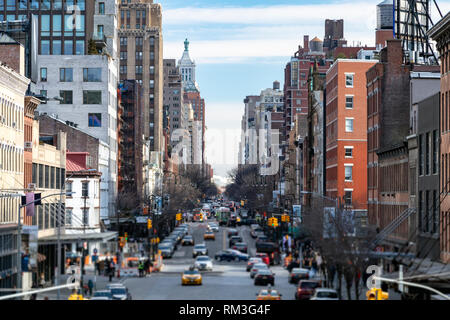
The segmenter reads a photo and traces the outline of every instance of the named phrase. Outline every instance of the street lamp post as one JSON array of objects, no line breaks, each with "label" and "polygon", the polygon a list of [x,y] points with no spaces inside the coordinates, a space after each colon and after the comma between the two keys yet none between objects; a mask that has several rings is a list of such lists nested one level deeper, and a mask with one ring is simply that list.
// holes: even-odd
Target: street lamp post
[{"label": "street lamp post", "polygon": [[[22,226],[21,221],[21,210],[34,203],[39,202],[46,198],[58,195],[61,195],[61,193],[57,193],[55,194],[51,194],[36,200],[34,200],[30,202],[23,205],[19,205],[18,210],[18,245],[17,264],[18,270],[17,287],[20,289],[22,285],[22,280],[21,276],[22,272],[21,253],[21,230]],[[65,195],[70,194],[72,194],[72,192],[68,193],[64,193]],[[21,198],[21,195],[14,195],[18,197],[20,196]]]}]

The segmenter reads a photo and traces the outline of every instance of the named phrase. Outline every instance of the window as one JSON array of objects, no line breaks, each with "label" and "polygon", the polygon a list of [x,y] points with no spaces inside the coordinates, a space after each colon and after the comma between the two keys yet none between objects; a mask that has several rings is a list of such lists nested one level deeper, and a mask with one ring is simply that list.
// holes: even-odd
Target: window
[{"label": "window", "polygon": [[62,99],[62,101],[60,101],[60,104],[73,104],[73,92],[68,90],[61,90],[60,92],[60,96]]},{"label": "window", "polygon": [[49,166],[45,165],[45,173],[44,171],[45,183],[44,188],[49,188],[50,186],[49,182],[50,180],[50,170]]},{"label": "window", "polygon": [[135,59],[138,60],[142,60],[143,54],[143,52],[141,51],[136,51],[135,55]]},{"label": "window", "polygon": [[62,8],[62,0],[53,0],[53,9],[56,10],[61,10]]},{"label": "window", "polygon": [[41,55],[49,55],[50,53],[50,40],[41,40]]},{"label": "window", "polygon": [[54,55],[61,55],[62,53],[61,40],[53,40],[52,43],[53,44],[52,53]]},{"label": "window", "polygon": [[419,135],[419,151],[418,149],[419,155],[419,176],[423,175],[424,169],[424,156],[423,139],[423,134]]},{"label": "window", "polygon": [[72,209],[66,208],[65,213],[65,224],[69,226],[73,225],[72,224],[72,216],[73,212]]},{"label": "window", "polygon": [[88,225],[89,223],[89,209],[87,208],[83,208],[83,225]]},{"label": "window", "polygon": [[44,186],[43,182],[44,180],[44,165],[40,164],[39,165],[38,170],[39,168],[38,177],[38,188],[43,188]]},{"label": "window", "polygon": [[102,69],[100,68],[84,68],[83,71],[83,81],[86,82],[101,82],[101,75]]},{"label": "window", "polygon": [[150,80],[150,88],[154,88],[154,80]]},{"label": "window", "polygon": [[354,97],[352,96],[346,96],[346,109],[353,109],[353,101]]},{"label": "window", "polygon": [[154,74],[155,72],[155,67],[154,66],[150,66],[150,74]]},{"label": "window", "polygon": [[85,10],[85,0],[77,0],[77,4],[80,10],[83,11]]},{"label": "window", "polygon": [[60,68],[60,82],[72,82],[73,80],[73,69],[71,68]]},{"label": "window", "polygon": [[41,32],[41,36],[50,36],[50,15],[41,15],[41,24],[40,28]]},{"label": "window", "polygon": [[79,15],[77,15],[76,26],[75,25],[76,35],[78,37],[84,37],[85,35],[85,16],[81,14]]},{"label": "window", "polygon": [[52,35],[55,36],[60,37],[61,35],[62,28],[62,24],[61,15],[53,15],[52,17],[53,21],[52,25],[53,25]]},{"label": "window", "polygon": [[150,46],[154,46],[155,42],[155,38],[153,37],[151,37],[149,38],[150,42]]},{"label": "window", "polygon": [[[19,0],[19,9],[23,9],[26,10],[27,8],[27,2],[29,1],[25,0]],[[2,8],[3,0],[0,0],[0,10],[4,9]]]},{"label": "window", "polygon": [[41,5],[41,10],[50,10],[50,0],[42,0]]},{"label": "window", "polygon": [[55,188],[55,177],[56,173],[55,171],[55,167],[51,167],[50,170],[50,188],[53,189]]},{"label": "window", "polygon": [[352,191],[345,191],[344,199],[345,203],[345,205],[351,205],[352,203]]},{"label": "window", "polygon": [[97,28],[97,34],[99,38],[99,39],[103,39],[104,35],[104,26],[102,25],[98,25]]},{"label": "window", "polygon": [[85,42],[82,40],[76,40],[76,45],[75,50],[76,50],[75,54],[78,55],[84,55],[85,51]]},{"label": "window", "polygon": [[353,148],[347,147],[345,147],[345,157],[348,158],[352,158],[353,156]]},{"label": "window", "polygon": [[105,13],[105,4],[104,2],[100,2],[99,5],[99,14],[104,15]]},{"label": "window", "polygon": [[429,132],[426,133],[425,148],[425,174],[428,175],[430,174],[430,150],[431,140],[431,136]]},{"label": "window", "polygon": [[102,93],[101,91],[97,91],[83,90],[83,104],[100,104],[102,103],[101,94]]},{"label": "window", "polygon": [[41,80],[40,81],[42,82],[46,82],[47,80],[47,68],[41,68],[40,71],[41,76]]},{"label": "window", "polygon": [[121,51],[120,54],[120,60],[127,60],[127,52],[125,51]]},{"label": "window", "polygon": [[73,41],[71,40],[64,40],[64,55],[73,55]]},{"label": "window", "polygon": [[345,121],[345,131],[348,132],[353,132],[353,118],[346,118]]},{"label": "window", "polygon": [[150,52],[150,60],[154,60],[155,59],[155,55],[154,52]]},{"label": "window", "polygon": [[101,113],[89,113],[88,115],[89,127],[101,127]]},{"label": "window", "polygon": [[352,172],[353,166],[351,165],[345,165],[345,181],[350,181],[354,180],[352,178]]},{"label": "window", "polygon": [[438,164],[439,156],[439,137],[438,132],[439,131],[435,130],[433,132],[433,168],[432,170],[433,174],[437,174],[438,172],[439,162]]},{"label": "window", "polygon": [[138,74],[142,74],[143,72],[143,66],[137,66],[139,65],[135,66],[135,73]]},{"label": "window", "polygon": [[[72,193],[73,191],[72,187],[72,183],[73,182],[70,181],[66,182],[66,186],[65,187],[66,193]],[[73,195],[74,194],[69,194],[68,197],[72,197]]]},{"label": "window", "polygon": [[127,46],[127,37],[120,37],[120,45],[123,46]]},{"label": "window", "polygon": [[127,66],[120,66],[120,74],[127,74]]},{"label": "window", "polygon": [[89,182],[85,181],[86,182],[82,182],[82,197],[88,197],[89,195]]},{"label": "window", "polygon": [[352,74],[346,74],[346,87],[353,87],[354,77],[354,75]]},{"label": "window", "polygon": [[142,46],[143,42],[143,38],[141,37],[136,37],[135,40],[135,45],[138,46]]}]

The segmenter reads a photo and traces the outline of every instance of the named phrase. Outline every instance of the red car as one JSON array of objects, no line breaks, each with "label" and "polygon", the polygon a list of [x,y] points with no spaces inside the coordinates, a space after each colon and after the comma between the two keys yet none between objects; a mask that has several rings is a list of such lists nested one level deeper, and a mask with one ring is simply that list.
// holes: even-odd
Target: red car
[{"label": "red car", "polygon": [[301,280],[298,285],[297,290],[295,294],[295,299],[298,300],[309,300],[310,298],[313,294],[316,288],[317,288],[321,287],[321,283],[319,281],[305,280]]},{"label": "red car", "polygon": [[270,260],[268,254],[266,253],[256,253],[256,256],[255,257],[261,258],[264,263],[268,265],[270,264]]}]

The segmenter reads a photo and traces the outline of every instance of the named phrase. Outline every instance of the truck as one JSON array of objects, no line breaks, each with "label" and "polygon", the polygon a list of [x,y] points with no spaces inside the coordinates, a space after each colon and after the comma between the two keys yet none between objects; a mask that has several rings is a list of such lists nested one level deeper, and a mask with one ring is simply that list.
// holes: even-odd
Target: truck
[{"label": "truck", "polygon": [[231,213],[230,209],[225,207],[220,207],[220,208],[216,210],[216,218],[219,223],[219,225],[228,225]]}]

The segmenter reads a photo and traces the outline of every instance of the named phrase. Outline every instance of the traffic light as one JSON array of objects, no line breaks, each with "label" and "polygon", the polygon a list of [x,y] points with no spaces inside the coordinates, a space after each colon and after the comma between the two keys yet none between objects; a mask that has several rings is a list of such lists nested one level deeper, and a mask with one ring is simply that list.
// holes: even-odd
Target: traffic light
[{"label": "traffic light", "polygon": [[128,235],[126,231],[124,234],[124,240],[126,243],[128,239]]},{"label": "traffic light", "polygon": [[277,227],[278,225],[278,219],[274,217],[272,217],[268,219],[268,225],[272,227]]},{"label": "traffic light", "polygon": [[147,228],[150,229],[152,228],[152,221],[153,220],[149,219],[148,220]]},{"label": "traffic light", "polygon": [[122,237],[119,237],[119,245],[120,247],[124,247],[125,246],[125,242],[124,239],[126,238]]},{"label": "traffic light", "polygon": [[367,301],[368,300],[388,300],[389,296],[389,293],[387,292],[381,291],[383,290],[376,288],[374,288],[366,292]]},{"label": "traffic light", "polygon": [[182,214],[181,213],[177,213],[176,215],[176,219],[177,221],[181,221],[182,219]]}]

